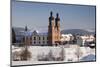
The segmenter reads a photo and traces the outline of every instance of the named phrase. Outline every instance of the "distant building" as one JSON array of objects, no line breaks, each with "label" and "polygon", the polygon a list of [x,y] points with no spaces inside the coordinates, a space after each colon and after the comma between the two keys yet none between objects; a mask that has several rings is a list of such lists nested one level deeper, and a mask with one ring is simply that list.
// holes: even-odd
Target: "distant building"
[{"label": "distant building", "polygon": [[26,45],[24,44],[28,45],[31,45],[32,43],[32,32],[28,31],[27,26],[26,26],[24,31],[20,31],[16,33],[16,45]]},{"label": "distant building", "polygon": [[47,45],[48,43],[48,37],[46,32],[43,33],[42,31],[42,33],[36,30],[32,33],[32,45],[36,45],[34,46],[38,45],[36,46],[41,45]]},{"label": "distant building", "polygon": [[80,46],[85,46],[89,45],[89,44],[94,42],[95,41],[95,37],[92,35],[84,36],[86,35],[77,37],[77,44],[82,45]]},{"label": "distant building", "polygon": [[65,43],[69,43],[74,40],[74,38],[72,34],[61,34],[61,38],[60,39],[63,44]]},{"label": "distant building", "polygon": [[24,35],[23,41],[24,45],[32,45],[32,32],[28,31],[27,27],[26,25],[25,29],[24,33],[23,31]]},{"label": "distant building", "polygon": [[19,44],[17,43],[22,44],[23,43],[24,33],[23,32],[25,31],[18,31],[20,32],[16,32],[16,44]]}]

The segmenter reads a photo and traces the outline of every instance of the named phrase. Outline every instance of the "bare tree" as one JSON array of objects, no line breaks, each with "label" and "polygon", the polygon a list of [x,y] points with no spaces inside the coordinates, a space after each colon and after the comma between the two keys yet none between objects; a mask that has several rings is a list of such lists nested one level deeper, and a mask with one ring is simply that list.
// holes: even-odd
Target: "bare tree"
[{"label": "bare tree", "polygon": [[77,57],[78,61],[80,61],[80,58],[82,55],[83,54],[79,46],[78,45],[75,53],[75,54]]},{"label": "bare tree", "polygon": [[31,53],[26,46],[26,49],[25,46],[23,52],[22,50],[20,57],[21,55],[21,60],[27,60],[31,58]]},{"label": "bare tree", "polygon": [[63,46],[61,49],[60,55],[61,59],[59,60],[63,61],[65,58],[65,52]]}]

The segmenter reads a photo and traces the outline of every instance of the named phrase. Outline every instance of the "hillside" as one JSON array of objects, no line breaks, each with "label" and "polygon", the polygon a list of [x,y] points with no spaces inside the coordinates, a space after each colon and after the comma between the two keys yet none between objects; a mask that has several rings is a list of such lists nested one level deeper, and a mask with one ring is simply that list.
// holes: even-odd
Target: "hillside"
[{"label": "hillside", "polygon": [[76,34],[82,35],[95,34],[95,32],[90,32],[86,30],[80,29],[69,29],[67,30],[62,30],[61,33],[64,34],[71,34],[78,35]]}]

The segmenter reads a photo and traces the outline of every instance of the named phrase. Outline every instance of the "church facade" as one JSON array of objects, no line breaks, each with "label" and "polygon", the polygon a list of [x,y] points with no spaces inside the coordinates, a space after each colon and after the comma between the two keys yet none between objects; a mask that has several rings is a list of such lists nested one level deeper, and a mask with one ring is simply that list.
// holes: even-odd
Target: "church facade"
[{"label": "church facade", "polygon": [[56,18],[53,17],[53,12],[51,10],[49,19],[48,32],[48,44],[51,45],[57,44],[60,43],[60,35],[61,37],[60,32],[60,20],[58,12],[56,15]]}]

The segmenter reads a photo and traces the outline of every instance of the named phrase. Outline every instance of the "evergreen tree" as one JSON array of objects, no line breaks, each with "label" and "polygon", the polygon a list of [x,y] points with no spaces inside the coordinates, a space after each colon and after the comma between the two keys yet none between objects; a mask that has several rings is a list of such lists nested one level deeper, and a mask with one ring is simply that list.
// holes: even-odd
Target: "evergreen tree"
[{"label": "evergreen tree", "polygon": [[16,37],[14,29],[12,27],[12,43],[16,43]]}]

